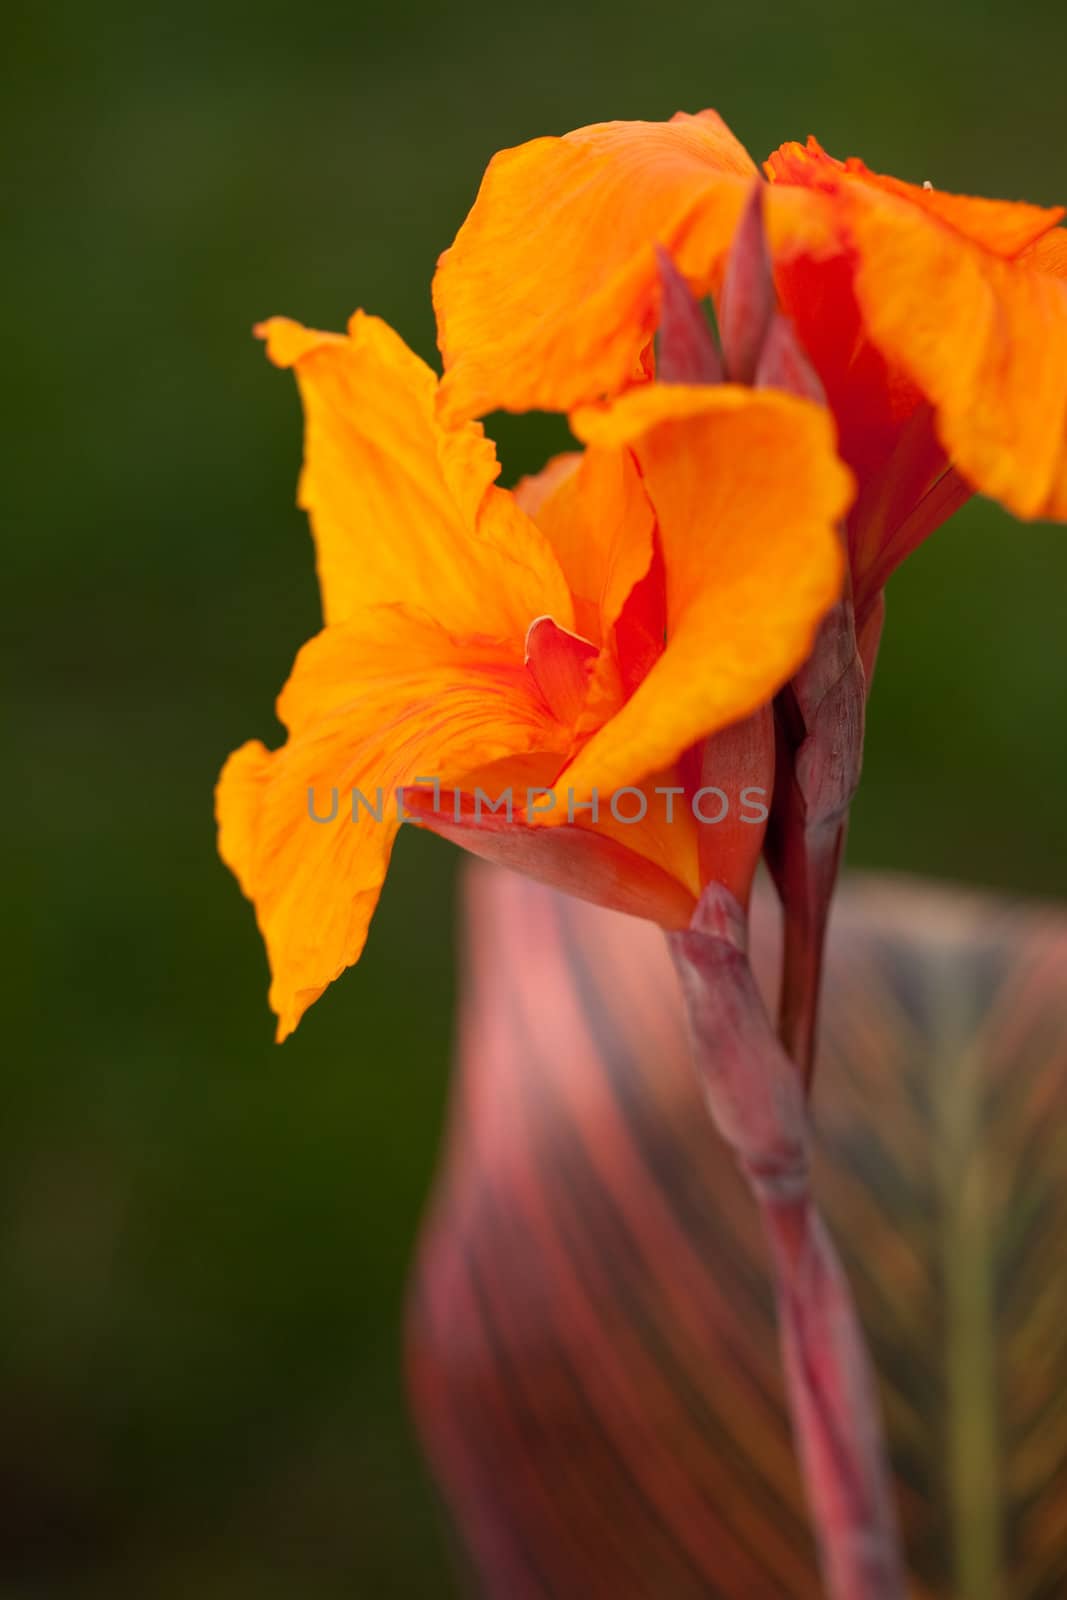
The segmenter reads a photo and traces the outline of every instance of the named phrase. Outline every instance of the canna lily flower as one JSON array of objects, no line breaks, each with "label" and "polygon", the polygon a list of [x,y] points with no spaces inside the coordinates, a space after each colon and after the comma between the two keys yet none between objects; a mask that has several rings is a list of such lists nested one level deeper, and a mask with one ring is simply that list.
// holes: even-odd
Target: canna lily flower
[{"label": "canna lily flower", "polygon": [[[687,927],[705,883],[720,882],[744,905],[764,832],[739,806],[719,826],[689,803],[703,784],[773,785],[770,698],[807,656],[820,621],[840,594],[844,561],[837,529],[853,489],[824,408],[789,394],[693,384],[646,386],[574,419],[587,448],[509,494],[495,485],[499,465],[479,423],[439,420],[436,377],[382,321],[357,311],[345,336],[315,332],[278,318],[261,328],[272,361],[294,369],[304,403],[307,436],[300,494],[315,536],[325,629],[301,650],[277,706],[289,740],[277,751],[252,740],[229,757],[216,793],[220,851],[254,904],[271,965],[270,1001],[283,1039],[329,983],[359,958],[403,816],[575,894],[679,928]],[[488,810],[506,792],[513,797],[512,815]],[[608,800],[624,788],[631,791],[617,814]]]},{"label": "canna lily flower", "polygon": [[850,578],[807,663],[776,702],[777,785],[765,850],[786,912],[780,1035],[809,1079],[814,1062],[818,992],[826,922],[861,761],[865,701],[882,629],[884,584],[897,565],[977,490],[995,498],[1020,517],[1067,520],[1067,238],[1061,209],[951,195],[872,172],[860,160],[836,161],[814,139],[780,146],[760,171],[717,114],[707,111],[662,123],[614,122],[581,129],[560,139],[540,139],[493,157],[470,215],[440,262],[433,293],[443,356],[442,412],[453,420],[500,407],[568,410],[648,384],[658,365],[652,337],[677,310],[677,287],[665,293],[664,255],[694,298],[715,295],[728,378],[824,394],[836,422],[839,450],[859,486],[846,523]]},{"label": "canna lily flower", "polygon": [[[943,193],[872,173],[860,160],[837,161],[811,140],[783,145],[765,164],[764,206],[777,296],[820,380],[836,420],[841,454],[860,486],[848,522],[852,586],[860,632],[877,611],[881,589],[893,568],[976,489],[1022,517],[1067,518],[1067,232],[1057,226],[1064,211]],[[439,265],[433,293],[445,370],[440,403],[448,419],[482,415],[495,408],[570,410],[648,379],[662,295],[654,246],[667,250],[698,299],[721,288],[725,260],[759,170],[718,114],[708,111],[662,123],[614,121],[531,142],[493,157],[471,212]]]}]

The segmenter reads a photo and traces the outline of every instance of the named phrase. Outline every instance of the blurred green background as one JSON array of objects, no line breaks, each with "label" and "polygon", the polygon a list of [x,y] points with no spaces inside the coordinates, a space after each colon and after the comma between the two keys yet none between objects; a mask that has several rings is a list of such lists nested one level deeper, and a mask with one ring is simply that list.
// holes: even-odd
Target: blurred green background
[{"label": "blurred green background", "polygon": [[[405,1272],[432,1169],[446,1093],[453,990],[453,854],[439,841],[405,834],[364,964],[327,994],[284,1050],[272,1046],[264,958],[249,909],[214,855],[210,790],[225,753],[248,736],[278,737],[270,707],[297,647],[317,626],[311,546],[293,501],[301,438],[294,385],[267,366],[249,325],[275,311],[338,328],[356,304],[382,314],[432,357],[429,278],[495,148],[595,120],[718,106],[756,155],[815,130],[831,150],[939,186],[1050,202],[1067,196],[1062,69],[1067,32],[1059,0],[957,0],[749,7],[697,0],[584,5],[262,3],[42,5],[19,0],[5,25],[4,145],[14,168],[4,255],[7,609],[16,681],[5,740],[10,808],[0,1223],[0,1595],[6,1597],[434,1597],[454,1594],[446,1535],[403,1414],[398,1332]],[[973,504],[894,579],[851,860],[1064,897],[1067,536]],[[524,418],[498,427],[509,480],[559,443],[559,424]]]}]

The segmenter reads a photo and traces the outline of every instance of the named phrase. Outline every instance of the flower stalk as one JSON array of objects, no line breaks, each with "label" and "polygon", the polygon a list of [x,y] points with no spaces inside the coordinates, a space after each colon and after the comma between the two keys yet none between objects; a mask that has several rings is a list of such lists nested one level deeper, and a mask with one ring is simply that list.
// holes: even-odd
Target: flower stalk
[{"label": "flower stalk", "polygon": [[847,1281],[810,1189],[807,1110],[800,1077],[777,1039],[758,992],[747,956],[744,913],[732,894],[717,884],[704,891],[689,930],[666,935],[680,977],[694,1056],[706,1104],[718,1131],[733,1151],[761,1213],[772,1259],[787,1395],[827,1591],[832,1600],[903,1600],[904,1572],[874,1378]]},{"label": "flower stalk", "polygon": [[784,934],[782,978],[779,1005],[779,1036],[809,1089],[814,1069],[820,985],[829,912],[846,838],[850,805],[858,785],[862,764],[867,680],[857,645],[851,598],[846,595],[822,622],[812,654],[776,699],[775,711],[778,740],[777,783],[764,851],[783,906]]}]

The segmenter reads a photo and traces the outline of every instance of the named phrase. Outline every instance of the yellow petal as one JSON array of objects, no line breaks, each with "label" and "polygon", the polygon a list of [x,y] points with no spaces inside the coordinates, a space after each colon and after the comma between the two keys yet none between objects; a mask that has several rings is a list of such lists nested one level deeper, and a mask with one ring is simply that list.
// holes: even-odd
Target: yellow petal
[{"label": "yellow petal", "polygon": [[305,462],[298,495],[313,525],[326,622],[342,621],[360,606],[387,602],[424,606],[452,631],[522,635],[532,617],[547,611],[565,626],[573,624],[566,585],[547,540],[508,494],[493,485],[499,470],[493,446],[477,423],[444,429],[435,417],[436,376],[383,321],[357,311],[346,337],[317,333],[281,318],[262,325],[271,358],[280,366],[294,366],[305,409]]},{"label": "yellow petal", "polygon": [[840,594],[845,559],[837,526],[852,496],[852,479],[835,454],[833,422],[822,408],[787,395],[728,387],[655,386],[632,391],[608,409],[580,411],[573,420],[574,431],[591,445],[606,448],[629,444],[635,451],[658,518],[666,571],[668,640],[663,654],[623,708],[593,736],[557,782],[557,789],[610,791],[666,766],[695,741],[744,717],[770,698],[808,654],[819,621]]},{"label": "yellow petal", "polygon": [[278,752],[250,742],[230,756],[216,791],[220,852],[256,909],[271,965],[270,1003],[279,1017],[278,1036],[284,1038],[331,981],[360,957],[399,823],[395,790],[419,780],[452,784],[474,768],[535,749],[565,749],[571,735],[549,716],[531,677],[511,649],[487,639],[456,640],[425,615],[383,605],[328,628],[302,650],[277,707],[290,736]]}]

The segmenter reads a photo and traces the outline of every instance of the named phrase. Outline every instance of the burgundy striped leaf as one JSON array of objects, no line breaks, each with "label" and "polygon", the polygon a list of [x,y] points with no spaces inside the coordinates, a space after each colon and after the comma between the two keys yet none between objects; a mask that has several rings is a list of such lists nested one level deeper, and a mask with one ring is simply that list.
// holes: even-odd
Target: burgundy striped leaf
[{"label": "burgundy striped leaf", "polygon": [[[468,880],[467,960],[451,1127],[412,1285],[408,1332],[410,1391],[426,1451],[475,1573],[474,1592],[498,1600],[550,1595],[561,1600],[683,1600],[703,1596],[815,1600],[821,1589],[785,1409],[766,1248],[751,1199],[705,1113],[688,1052],[677,980],[660,931],[478,863]],[[846,1265],[880,1378],[913,1596],[1049,1600],[1067,1593],[1067,1360],[1067,917],[917,884],[852,881],[841,892],[829,939],[823,1044],[816,1082],[816,1192]],[[756,899],[755,957],[766,979],[774,966],[777,928],[766,897]]]}]

